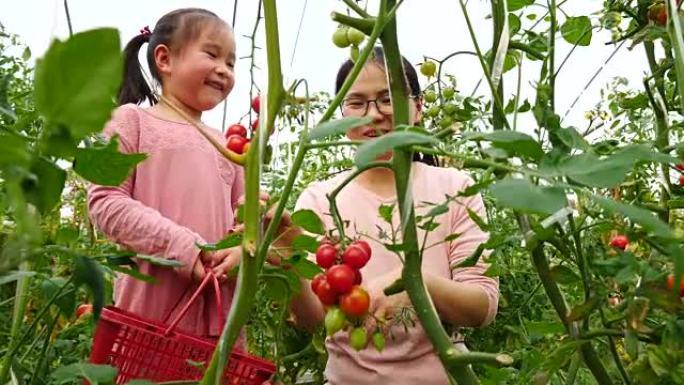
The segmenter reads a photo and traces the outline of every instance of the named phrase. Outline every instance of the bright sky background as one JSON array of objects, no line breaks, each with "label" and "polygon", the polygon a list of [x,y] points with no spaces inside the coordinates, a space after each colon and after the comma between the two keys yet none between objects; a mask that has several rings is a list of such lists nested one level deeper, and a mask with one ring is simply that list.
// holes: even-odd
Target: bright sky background
[{"label": "bright sky background", "polygon": [[[284,76],[288,80],[305,77],[309,82],[311,90],[333,92],[334,77],[339,64],[348,56],[348,50],[339,49],[331,43],[331,36],[337,25],[328,17],[333,10],[343,11],[347,8],[340,0],[279,0],[278,5],[279,26],[281,39],[281,54]],[[189,6],[208,8],[231,22],[233,10],[233,1],[238,1],[237,19],[235,23],[238,57],[249,55],[249,40],[241,36],[251,34],[256,16],[258,0],[205,0],[201,1],[161,0],[151,1],[133,0],[100,1],[86,0],[69,0],[73,28],[76,32],[103,26],[111,26],[119,29],[122,39],[122,46],[144,26],[153,27],[159,17],[172,9]],[[474,50],[459,4],[457,0],[406,0],[399,11],[399,36],[402,52],[413,64],[421,62],[424,55],[440,58],[459,50]],[[0,10],[0,23],[4,24],[8,32],[18,34],[31,49],[35,57],[43,54],[52,39],[68,37],[68,29],[62,0],[23,0],[19,1],[5,1]],[[578,47],[557,79],[557,112],[562,116],[596,71],[612,53],[614,46],[604,44],[611,39],[607,31],[595,32],[590,47]],[[564,122],[579,127],[586,126],[583,114],[599,100],[599,90],[616,75],[629,78],[631,87],[639,88],[647,66],[643,50],[639,48],[629,52],[626,44],[609,63]],[[228,124],[233,122],[248,111],[249,79],[248,60],[240,60],[236,69],[237,84],[228,99]],[[475,57],[462,55],[446,63],[446,71],[455,75],[459,82],[458,90],[470,95],[482,72]],[[490,1],[469,0],[468,11],[474,21],[479,43],[485,52],[491,44],[491,20],[484,19],[490,10]],[[598,16],[591,16],[602,8],[601,1],[571,0],[562,8],[569,16],[590,15],[594,25],[598,24]],[[526,61],[524,67],[523,97],[534,95],[533,83],[538,78],[539,66]],[[221,128],[222,105],[203,116],[206,123]],[[505,75],[506,94],[511,96],[515,90],[517,71],[513,70]],[[557,65],[571,48],[559,35]],[[257,63],[265,69],[265,49],[259,52]],[[534,121],[528,118],[522,121],[525,131],[531,130]],[[300,37],[293,57],[293,49],[300,21],[302,20]],[[258,45],[264,46],[263,21],[260,26]],[[369,0],[369,11],[375,13],[377,0]],[[263,84],[266,71],[258,73],[257,83]],[[541,16],[545,9],[535,5],[535,9]],[[523,28],[533,23],[523,18]],[[560,23],[564,20],[563,14],[559,13]],[[479,92],[488,92],[482,85]]]}]

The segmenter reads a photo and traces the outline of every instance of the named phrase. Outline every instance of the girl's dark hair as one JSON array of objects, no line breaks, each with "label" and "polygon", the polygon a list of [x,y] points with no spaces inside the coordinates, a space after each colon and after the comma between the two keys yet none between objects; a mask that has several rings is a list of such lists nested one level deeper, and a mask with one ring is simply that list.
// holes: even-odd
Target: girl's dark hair
[{"label": "girl's dark hair", "polygon": [[199,37],[207,25],[214,24],[227,25],[224,21],[211,11],[199,8],[183,8],[169,12],[160,18],[151,33],[142,32],[130,40],[124,48],[124,68],[123,81],[119,91],[117,99],[118,105],[130,103],[141,104],[146,99],[152,104],[159,102],[144,77],[138,57],[140,49],[144,43],[149,43],[147,48],[146,57],[150,72],[154,80],[161,84],[161,79],[156,66],[154,55],[155,48],[161,44],[168,46],[171,51],[178,51],[189,42]]},{"label": "girl's dark hair", "polygon": [[[417,73],[414,67],[406,58],[402,56],[402,61],[404,69],[405,79],[408,84],[410,92],[410,96],[417,97],[421,97],[421,89]],[[340,67],[336,76],[335,91],[338,94],[354,65],[354,62],[348,58]],[[438,161],[436,157],[432,155],[415,152],[412,159],[433,166],[438,166]],[[373,53],[369,61],[384,67],[385,65],[384,56],[384,52],[381,46],[374,46]]]}]

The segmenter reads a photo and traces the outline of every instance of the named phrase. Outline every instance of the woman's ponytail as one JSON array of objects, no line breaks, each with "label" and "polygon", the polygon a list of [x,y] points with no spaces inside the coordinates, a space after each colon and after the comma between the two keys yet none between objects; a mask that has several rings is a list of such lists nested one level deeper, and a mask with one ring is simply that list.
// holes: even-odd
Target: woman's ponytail
[{"label": "woman's ponytail", "polygon": [[144,77],[138,57],[140,49],[150,38],[150,34],[145,33],[141,33],[130,40],[124,49],[124,67],[123,80],[118,94],[117,101],[118,105],[121,105],[130,103],[141,104],[147,99],[151,105],[158,103],[158,101]]}]

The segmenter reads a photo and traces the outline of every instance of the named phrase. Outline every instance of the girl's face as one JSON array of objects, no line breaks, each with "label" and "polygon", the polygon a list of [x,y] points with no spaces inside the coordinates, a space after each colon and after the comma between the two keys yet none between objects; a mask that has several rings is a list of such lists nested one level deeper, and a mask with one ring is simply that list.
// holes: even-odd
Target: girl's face
[{"label": "girl's face", "polygon": [[[383,67],[373,62],[369,62],[364,67],[349,91],[342,104],[342,111],[345,116],[367,116],[372,118],[372,122],[368,125],[354,128],[347,132],[347,137],[352,140],[368,140],[384,134],[393,130],[393,116],[387,76]],[[420,120],[421,112],[421,100],[412,97],[409,101],[409,122],[412,124]]]},{"label": "girl's face", "polygon": [[173,97],[190,109],[200,113],[213,108],[226,98],[234,86],[235,42],[232,30],[222,23],[217,23],[205,27],[200,36],[179,49],[169,52],[168,47],[161,45],[155,48],[155,57],[162,80],[164,93]]}]

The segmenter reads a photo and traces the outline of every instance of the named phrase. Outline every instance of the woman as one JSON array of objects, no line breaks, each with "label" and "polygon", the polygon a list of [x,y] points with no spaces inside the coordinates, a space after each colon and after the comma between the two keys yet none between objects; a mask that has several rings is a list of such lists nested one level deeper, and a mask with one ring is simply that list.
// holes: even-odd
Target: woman
[{"label": "woman", "polygon": [[[483,217],[485,210],[481,196],[451,199],[448,212],[434,219],[440,225],[427,235],[426,245],[434,245],[424,250],[422,270],[426,287],[441,319],[457,327],[486,325],[495,317],[498,299],[498,281],[483,275],[486,265],[481,261],[473,267],[450,269],[470,255],[488,237],[468,215],[466,207]],[[365,239],[372,247],[372,258],[362,270],[363,286],[371,296],[370,313],[379,319],[397,319],[398,310],[411,306],[406,292],[386,297],[382,290],[401,276],[402,262],[382,245],[392,240],[380,239],[379,233],[392,234],[391,227],[398,228],[399,220],[398,210],[394,209],[392,226],[378,215],[379,206],[396,204],[395,178],[390,168],[375,168],[362,173],[342,190],[336,200],[342,220],[347,223],[345,232],[348,237]],[[421,325],[417,322],[414,328],[396,324],[386,329],[387,344],[382,353],[370,348],[358,352],[350,347],[346,332],[339,332],[327,339],[328,360],[325,374],[330,384],[396,384],[447,385],[449,380]],[[372,58],[364,67],[342,103],[342,113],[346,116],[367,116],[372,118],[372,124],[351,129],[346,135],[352,140],[368,140],[391,131],[393,127],[392,111],[382,49],[377,47]],[[439,168],[414,160],[412,167],[412,193],[417,215],[424,214],[433,207],[423,202],[444,203],[447,195],[454,196],[473,182],[467,175],[455,169]],[[317,213],[328,230],[335,228],[326,196],[346,178],[346,173],[329,180],[315,183],[304,190],[297,203],[297,209],[310,209]],[[324,317],[324,308],[307,284],[292,305],[300,325],[311,328],[318,326]],[[410,120],[418,125],[421,115],[421,91],[415,70],[407,60],[403,59],[410,92],[409,98]],[[336,83],[338,93],[354,64],[348,60],[339,68]],[[460,234],[454,241],[443,242],[450,234]],[[424,232],[419,229],[419,239],[423,240]],[[385,160],[391,159],[391,153],[384,156]]]}]

